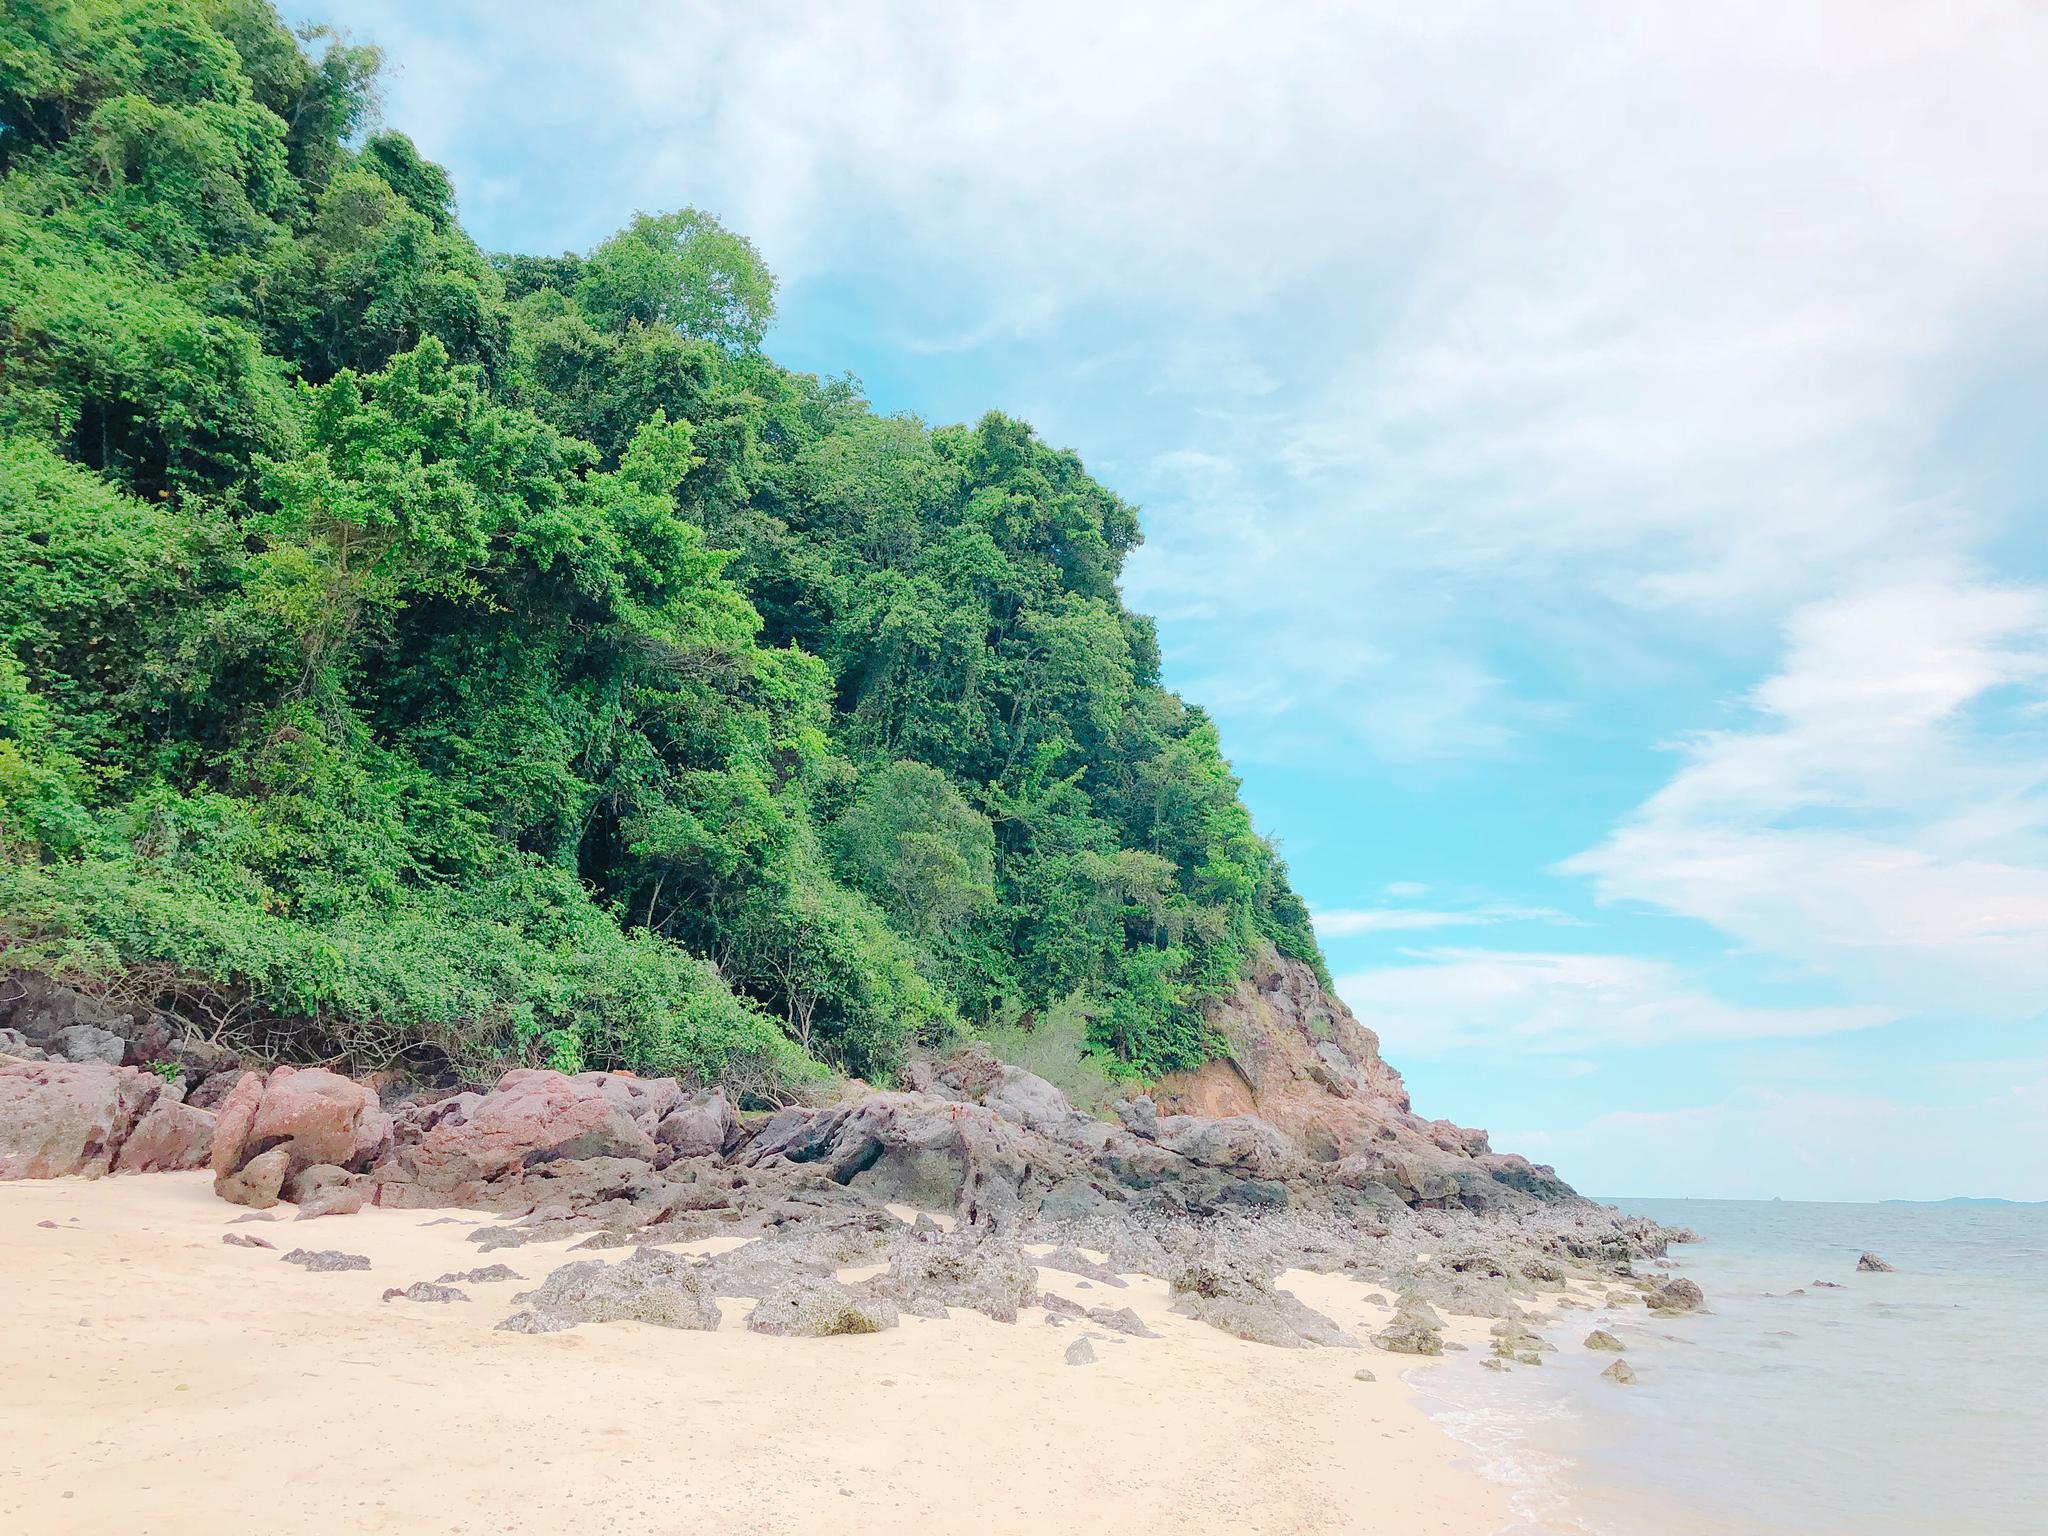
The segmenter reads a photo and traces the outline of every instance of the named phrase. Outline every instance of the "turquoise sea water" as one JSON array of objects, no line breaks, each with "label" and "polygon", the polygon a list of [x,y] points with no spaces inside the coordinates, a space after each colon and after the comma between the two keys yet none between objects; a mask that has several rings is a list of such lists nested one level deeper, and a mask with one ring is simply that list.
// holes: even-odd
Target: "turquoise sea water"
[{"label": "turquoise sea water", "polygon": [[[1656,1319],[1640,1307],[1567,1314],[1568,1324],[1545,1331],[1560,1348],[1542,1366],[1496,1375],[1463,1358],[1427,1377],[1428,1404],[1486,1472],[1512,1485],[1525,1532],[1652,1536],[2048,1536],[2048,1206],[1938,1206],[1618,1199],[1621,1209],[1700,1231],[1705,1243],[1673,1249],[1675,1268],[1703,1286],[1709,1313]],[[1597,1376],[1611,1357],[1584,1351],[1581,1340],[1596,1325],[1621,1337],[1640,1382],[1620,1388]],[[1859,1274],[1854,1261],[1867,1248],[1897,1266],[1892,1274]]]}]

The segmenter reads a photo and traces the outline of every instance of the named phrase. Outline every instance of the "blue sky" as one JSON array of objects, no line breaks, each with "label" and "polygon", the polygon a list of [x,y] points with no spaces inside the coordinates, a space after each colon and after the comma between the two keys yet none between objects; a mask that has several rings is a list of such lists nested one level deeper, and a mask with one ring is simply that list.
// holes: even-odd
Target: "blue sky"
[{"label": "blue sky", "polygon": [[1127,569],[1127,599],[1159,617],[1170,683],[1213,711],[1258,821],[1287,854],[1349,1003],[1380,1035],[1423,1112],[1480,1125],[1595,1193],[1849,1198],[2048,1194],[2048,435],[2048,211],[2037,156],[2048,135],[2048,15],[2026,4],[1416,5],[604,5],[335,3],[292,11],[388,49],[387,119],[454,171],[468,229],[490,249],[586,250],[637,210],[699,205],[756,239],[783,284],[770,350],[793,367],[857,374],[878,406],[944,422],[1010,410],[1142,507],[1148,543]]}]

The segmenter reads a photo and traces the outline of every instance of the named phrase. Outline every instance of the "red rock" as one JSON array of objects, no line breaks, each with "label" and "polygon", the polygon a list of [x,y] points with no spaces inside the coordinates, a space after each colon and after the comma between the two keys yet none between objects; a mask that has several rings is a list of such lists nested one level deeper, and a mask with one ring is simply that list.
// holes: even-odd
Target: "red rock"
[{"label": "red rock", "polygon": [[325,1069],[296,1070],[281,1066],[270,1073],[248,1132],[248,1145],[265,1150],[280,1145],[289,1148],[293,1171],[326,1164],[346,1169],[363,1169],[390,1147],[393,1124],[370,1089]]},{"label": "red rock", "polygon": [[123,1143],[113,1171],[120,1173],[192,1170],[209,1165],[214,1129],[215,1117],[207,1112],[160,1096],[156,1104],[140,1121]]},{"label": "red rock", "polygon": [[216,1195],[231,1202],[262,1210],[275,1205],[284,1179],[289,1170],[291,1153],[281,1146],[258,1155],[238,1170],[226,1173],[216,1172],[214,1184]]},{"label": "red rock", "polygon": [[522,1069],[505,1073],[496,1088],[481,1098],[462,1121],[446,1120],[423,1135],[420,1152],[427,1159],[465,1161],[486,1179],[515,1172],[537,1161],[605,1157],[654,1159],[655,1144],[625,1110],[588,1076],[573,1079],[551,1071]]},{"label": "red rock", "polygon": [[162,1093],[163,1083],[151,1073],[100,1062],[51,1062],[0,1063],[0,1179],[51,1178],[72,1175],[99,1177],[111,1171],[124,1141]]},{"label": "red rock", "polygon": [[263,1079],[255,1073],[249,1071],[238,1080],[217,1111],[210,1162],[217,1179],[238,1170],[242,1165],[252,1123],[263,1095]]}]

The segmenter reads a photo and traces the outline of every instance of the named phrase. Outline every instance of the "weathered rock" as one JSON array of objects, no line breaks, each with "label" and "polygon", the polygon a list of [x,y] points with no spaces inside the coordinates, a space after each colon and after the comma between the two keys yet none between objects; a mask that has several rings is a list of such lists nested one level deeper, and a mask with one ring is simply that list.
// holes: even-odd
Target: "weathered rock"
[{"label": "weathered rock", "polygon": [[1618,1384],[1627,1385],[1635,1384],[1637,1377],[1635,1372],[1626,1359],[1617,1359],[1600,1373],[1603,1378]]},{"label": "weathered rock", "polygon": [[211,1074],[187,1093],[185,1102],[193,1107],[218,1112],[232,1092],[244,1078],[257,1077],[260,1090],[260,1076],[244,1070],[228,1069]]},{"label": "weathered rock", "polygon": [[0,1063],[0,1179],[36,1179],[69,1176],[99,1177],[111,1171],[128,1136],[161,1096],[163,1083],[152,1074],[95,1060],[81,1063],[59,1061]]},{"label": "weathered rock", "polygon": [[1097,1355],[1090,1341],[1083,1337],[1069,1345],[1064,1355],[1064,1362],[1071,1366],[1097,1363]]},{"label": "weathered rock", "polygon": [[1080,1317],[1088,1315],[1088,1311],[1079,1304],[1057,1293],[1047,1292],[1041,1296],[1041,1303],[1047,1312],[1058,1317]]},{"label": "weathered rock", "polygon": [[1619,1354],[1625,1347],[1618,1338],[1605,1330],[1595,1329],[1587,1335],[1584,1341],[1584,1347],[1589,1350],[1614,1352]]},{"label": "weathered rock", "polygon": [[1872,1272],[1881,1273],[1894,1271],[1894,1266],[1872,1252],[1866,1251],[1859,1256],[1856,1267],[1859,1272]]},{"label": "weathered rock", "polygon": [[1127,1308],[1114,1308],[1099,1307],[1086,1310],[1086,1315],[1090,1320],[1113,1331],[1136,1338],[1155,1339],[1162,1336],[1147,1326],[1134,1310]]},{"label": "weathered rock", "polygon": [[659,1121],[654,1131],[654,1142],[674,1158],[718,1157],[738,1143],[743,1134],[736,1113],[721,1089],[672,1107]]},{"label": "weathered rock", "polygon": [[222,1241],[225,1245],[259,1249],[274,1249],[274,1244],[252,1234],[241,1234],[229,1233],[223,1235]]},{"label": "weathered rock", "polygon": [[1697,1284],[1683,1276],[1654,1280],[1644,1292],[1645,1303],[1652,1311],[1663,1314],[1678,1314],[1700,1310],[1706,1305],[1703,1293]]},{"label": "weathered rock", "polygon": [[209,1163],[215,1116],[161,1093],[156,1102],[124,1140],[114,1170],[120,1173],[191,1170],[205,1167]]},{"label": "weathered rock", "polygon": [[1090,1260],[1078,1250],[1069,1246],[1061,1246],[1035,1261],[1039,1266],[1084,1277],[1118,1289],[1126,1288],[1126,1281],[1108,1266]]},{"label": "weathered rock", "polygon": [[302,1265],[308,1272],[319,1273],[369,1270],[371,1266],[368,1256],[347,1253],[336,1250],[315,1250],[295,1249],[284,1256],[284,1262]]},{"label": "weathered rock", "polygon": [[1443,1353],[1442,1332],[1420,1316],[1406,1312],[1397,1313],[1384,1330],[1374,1336],[1374,1342],[1381,1348],[1389,1352],[1421,1356],[1437,1356]]},{"label": "weathered rock", "polygon": [[951,1233],[935,1240],[907,1242],[898,1248],[889,1270],[870,1284],[915,1315],[942,1315],[954,1306],[977,1311],[998,1321],[1015,1323],[1020,1309],[1037,1304],[1037,1268],[1013,1237],[969,1230]]},{"label": "weathered rock", "polygon": [[297,1070],[281,1066],[270,1073],[251,1119],[241,1155],[259,1154],[280,1146],[288,1150],[293,1173],[322,1164],[348,1171],[362,1171],[390,1148],[393,1124],[371,1090],[347,1078],[320,1068]]},{"label": "weathered rock", "polygon": [[503,1264],[494,1264],[468,1270],[443,1274],[437,1278],[436,1284],[468,1283],[477,1284],[521,1280],[526,1278]]},{"label": "weathered rock", "polygon": [[129,1043],[120,1035],[89,1024],[74,1024],[58,1031],[50,1038],[47,1049],[52,1057],[76,1063],[100,1061],[113,1066],[121,1065]]},{"label": "weathered rock", "polygon": [[540,1312],[528,1309],[513,1313],[496,1325],[496,1330],[528,1334],[545,1334],[565,1331],[578,1326],[578,1320],[560,1314]]},{"label": "weathered rock", "polygon": [[254,1157],[234,1172],[215,1174],[214,1187],[216,1195],[224,1200],[258,1209],[266,1209],[276,1204],[284,1179],[290,1168],[290,1153],[287,1148],[279,1147]]},{"label": "weathered rock", "polygon": [[1171,1281],[1172,1309],[1244,1339],[1280,1347],[1303,1348],[1314,1346],[1356,1348],[1363,1346],[1326,1316],[1306,1306],[1289,1292],[1275,1288],[1262,1275],[1212,1250],[1183,1263]]},{"label": "weathered rock", "polygon": [[386,1302],[395,1299],[405,1299],[409,1301],[439,1303],[467,1302],[472,1299],[464,1292],[452,1286],[432,1282],[420,1281],[406,1288],[390,1288],[385,1291],[381,1299]]},{"label": "weathered rock", "polygon": [[506,1072],[492,1091],[441,1115],[420,1135],[417,1145],[400,1145],[392,1159],[377,1170],[375,1198],[377,1204],[409,1206],[460,1205],[483,1208],[529,1208],[537,1202],[525,1193],[526,1174],[562,1163],[630,1161],[645,1172],[657,1159],[656,1143],[627,1110],[639,1088],[649,1110],[662,1100],[643,1085],[615,1074],[583,1074],[573,1078],[537,1068]]},{"label": "weathered rock", "polygon": [[583,1322],[636,1321],[662,1327],[706,1331],[718,1328],[718,1306],[691,1261],[653,1247],[643,1247],[618,1265],[592,1259],[560,1266],[535,1290],[514,1295],[514,1303],[528,1305],[540,1318],[572,1326]]},{"label": "weathered rock", "polygon": [[1506,1372],[1511,1368],[1507,1360],[1497,1357],[1486,1357],[1479,1362],[1481,1367],[1488,1370],[1498,1372]]},{"label": "weathered rock", "polygon": [[751,1331],[772,1335],[798,1337],[825,1337],[872,1333],[899,1325],[899,1310],[892,1301],[871,1291],[857,1292],[830,1279],[799,1275],[759,1299],[745,1324]]},{"label": "weathered rock", "polygon": [[318,1164],[287,1176],[283,1188],[284,1197],[297,1206],[296,1219],[305,1220],[326,1216],[353,1214],[364,1207],[368,1194],[368,1179],[331,1164]]},{"label": "weathered rock", "polygon": [[30,1042],[24,1034],[12,1028],[0,1028],[0,1056],[8,1056],[24,1061],[39,1061],[47,1058],[47,1053],[40,1045]]}]

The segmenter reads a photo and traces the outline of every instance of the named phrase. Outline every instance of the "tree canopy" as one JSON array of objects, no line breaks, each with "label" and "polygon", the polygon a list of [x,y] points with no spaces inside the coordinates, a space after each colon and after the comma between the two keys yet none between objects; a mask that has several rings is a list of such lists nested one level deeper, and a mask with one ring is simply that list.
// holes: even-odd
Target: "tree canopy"
[{"label": "tree canopy", "polygon": [[1194,1065],[1220,1050],[1202,1015],[1264,941],[1321,968],[1305,912],[1271,846],[1255,833],[1207,716],[1163,688],[1153,626],[1121,605],[1117,574],[1140,537],[1136,511],[1011,417],[937,428],[872,409],[854,381],[790,373],[762,354],[775,286],[755,247],[699,209],[641,215],[586,256],[485,256],[462,231],[450,177],[377,121],[375,52],[318,32],[289,34],[264,0],[22,0],[0,19],[0,930],[12,961],[147,977],[166,994],[236,999],[325,1054],[619,1065],[724,1078],[771,1097],[828,1068],[884,1077],[916,1045],[1076,1008],[1103,1063],[1139,1077]]}]

